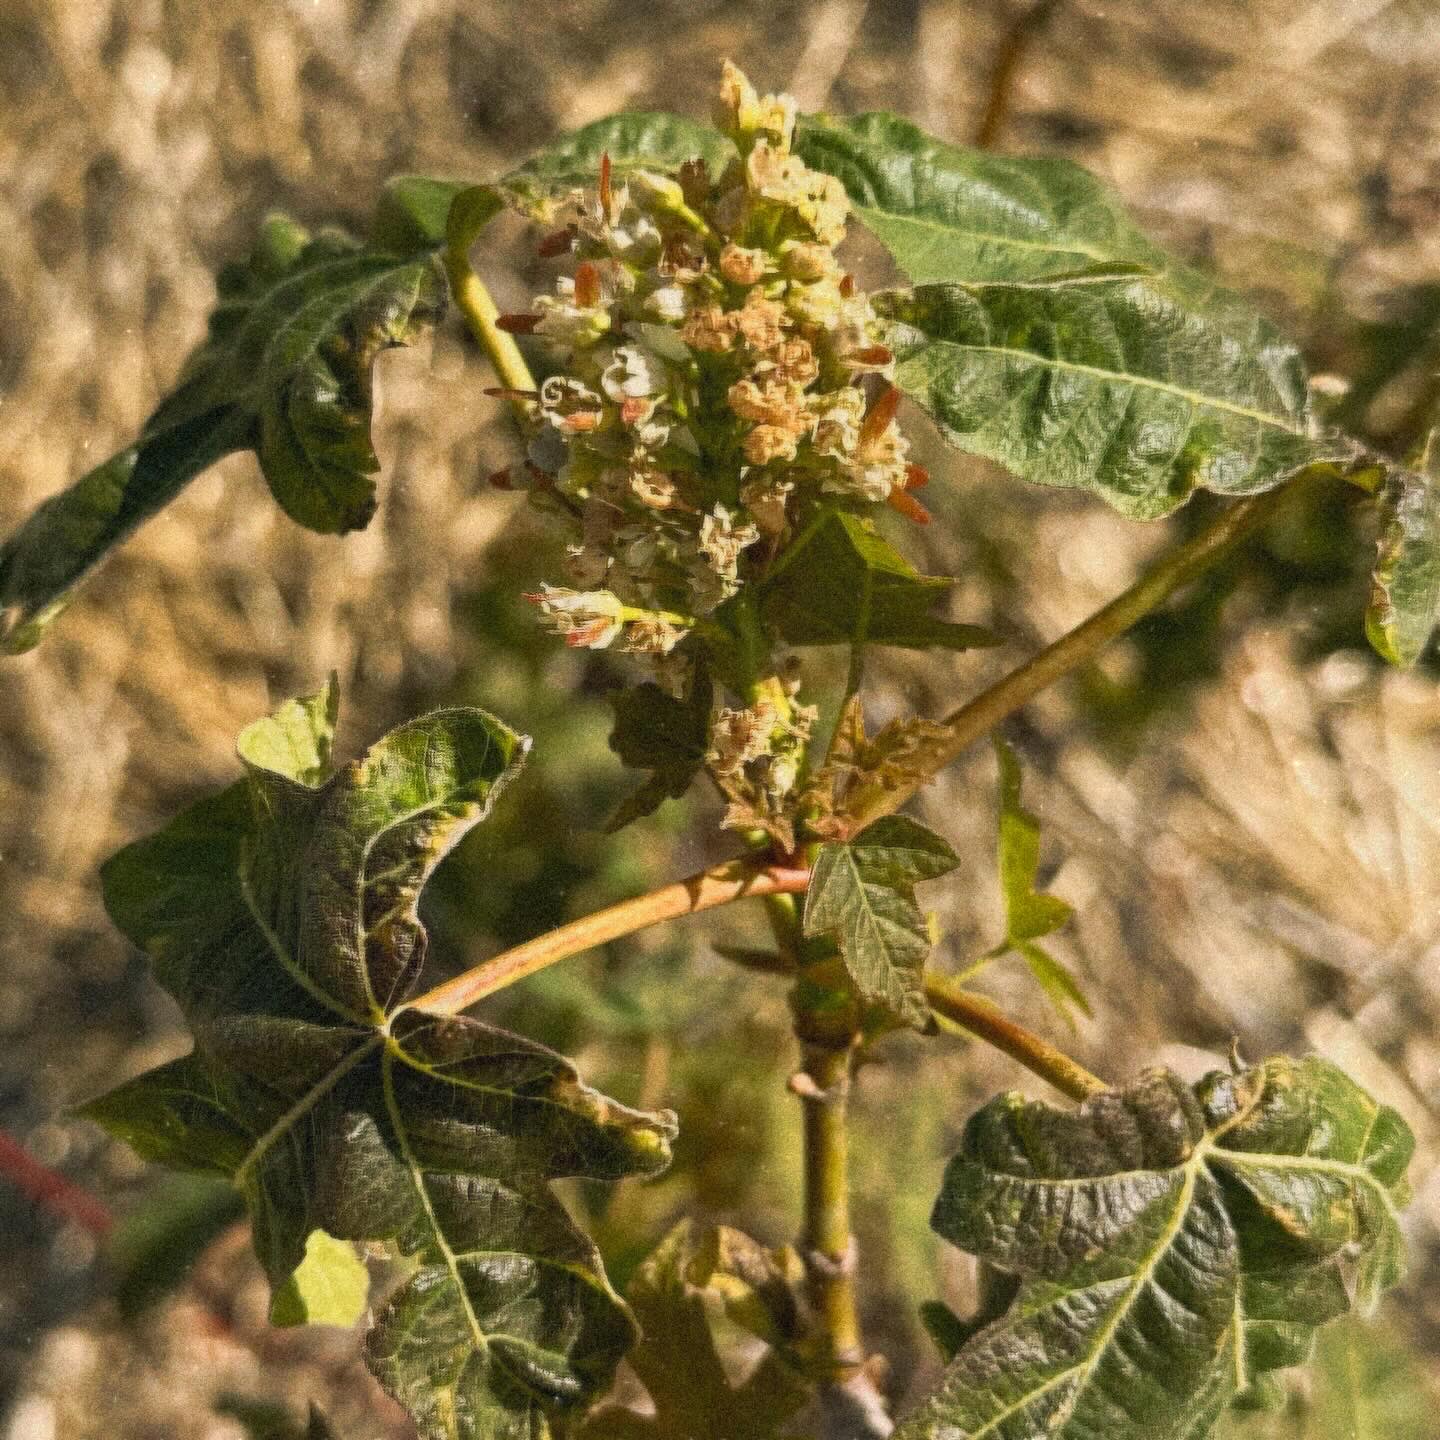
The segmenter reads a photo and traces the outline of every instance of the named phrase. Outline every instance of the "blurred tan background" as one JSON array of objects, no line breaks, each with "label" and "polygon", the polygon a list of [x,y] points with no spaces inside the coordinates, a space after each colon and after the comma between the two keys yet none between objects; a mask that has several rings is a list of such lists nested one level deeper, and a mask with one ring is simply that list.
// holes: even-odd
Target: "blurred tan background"
[{"label": "blurred tan background", "polygon": [[[721,58],[813,109],[894,108],[950,139],[976,136],[1003,56],[1015,61],[996,145],[1072,155],[1115,184],[1155,234],[1251,293],[1307,345],[1317,369],[1355,376],[1382,329],[1400,357],[1357,418],[1382,439],[1401,433],[1440,358],[1428,289],[1440,282],[1440,7],[1435,0],[1071,0],[1026,30],[1013,0],[829,0],[813,4],[635,0],[249,0],[5,0],[0,7],[0,532],[135,432],[203,331],[217,265],[242,251],[266,211],[362,224],[384,177],[402,170],[485,179],[559,131],[631,105],[706,114]],[[128,1152],[66,1116],[66,1107],[186,1046],[173,1012],[103,919],[95,871],[104,856],[233,774],[233,734],[276,700],[340,671],[349,749],[422,706],[457,697],[492,706],[521,727],[570,736],[510,818],[467,848],[433,915],[442,962],[471,961],[506,939],[696,862],[675,818],[608,842],[595,828],[621,781],[604,746],[606,672],[541,642],[511,603],[545,553],[535,525],[482,479],[510,455],[481,361],[454,328],[379,366],[382,508],[368,532],[338,542],[307,535],[275,512],[248,457],[225,462],[125,547],[35,653],[0,666],[0,1125],[124,1213],[152,1184]],[[1367,657],[1353,607],[1338,619],[1305,583],[1265,588],[1295,557],[1282,534],[1217,609],[1224,637],[1175,710],[1115,709],[1145,658],[1122,647],[1095,674],[1035,707],[1017,729],[1057,891],[1080,916],[1057,946],[1096,1001],[1097,1017],[1064,1043],[1116,1078],[1156,1056],[1196,1075],[1227,1050],[1319,1049],[1403,1111],[1421,1138],[1413,1281],[1386,1313],[1432,1369],[1440,1327],[1440,693],[1433,670],[1387,675]],[[324,1399],[349,1435],[405,1432],[355,1376],[348,1335],[264,1336],[259,1285],[233,1235],[210,1253],[196,1282],[134,1332],[114,1322],[93,1236],[38,1212],[0,1184],[0,1343],[9,1440],[252,1434],[216,1398]],[[1013,640],[999,655],[891,667],[894,698],[938,712],[1118,591],[1168,538],[1068,495],[1027,490],[933,450],[928,569],[961,575],[964,618],[996,621]],[[674,1183],[596,1219],[621,1248],[648,1242],[686,1205],[783,1241],[794,1226],[783,997],[750,979],[739,1031],[754,1071],[698,1067],[698,1049],[735,1043],[736,1026],[681,1015],[575,1034],[625,1097],[676,1105],[699,1138]],[[866,1298],[902,1390],[933,1365],[909,1314],[929,1294],[963,1297],[964,1275],[923,1226],[942,1156],[974,1101],[1020,1079],[1004,1062],[950,1045],[919,1074],[920,1048],[897,1042],[893,1060],[862,1085],[861,1241],[889,1275]],[[994,938],[993,761],[978,752],[925,801],[974,866],[974,879],[940,898],[948,962],[962,965]],[[699,944],[687,960],[646,942],[637,958],[600,957],[526,1003],[558,1042],[563,1016],[663,995],[644,961],[714,970]],[[991,989],[1034,1024],[1063,1032],[1025,977],[997,970]],[[528,261],[520,248],[482,262],[504,306],[524,303]],[[522,829],[566,831],[563,875],[518,847]],[[589,823],[571,824],[555,797],[584,787]],[[474,895],[498,868],[505,904]],[[1162,634],[1143,674],[1164,672]]]}]

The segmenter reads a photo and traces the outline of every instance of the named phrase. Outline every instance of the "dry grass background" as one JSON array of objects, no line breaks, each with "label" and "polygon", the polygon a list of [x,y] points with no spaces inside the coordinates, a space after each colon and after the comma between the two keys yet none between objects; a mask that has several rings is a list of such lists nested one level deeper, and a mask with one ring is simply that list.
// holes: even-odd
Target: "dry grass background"
[{"label": "dry grass background", "polygon": [[[825,0],[821,3],[458,0],[5,0],[0,12],[0,532],[135,431],[203,329],[216,265],[244,248],[257,220],[277,206],[310,221],[365,214],[384,176],[404,170],[485,177],[556,132],[626,105],[703,112],[722,56],[812,108],[894,108],[955,139],[975,133],[997,45],[1022,6],[1003,0]],[[370,531],[338,543],[307,535],[277,515],[248,459],[227,461],[125,548],[36,652],[0,669],[0,1120],[38,1155],[122,1202],[137,1173],[126,1152],[64,1117],[65,1106],[183,1046],[174,1018],[103,921],[96,864],[200,791],[232,776],[232,735],[275,700],[338,668],[347,694],[345,738],[355,745],[443,690],[477,643],[452,610],[513,514],[480,480],[507,452],[477,359],[452,332],[421,350],[386,356],[380,374],[383,505]],[[1440,1232],[1440,697],[1432,680],[1378,673],[1347,653],[1304,667],[1282,628],[1243,639],[1189,715],[1153,728],[1132,760],[1069,739],[1074,712],[1065,696],[1037,706],[1024,733],[1061,892],[1081,909],[1066,951],[1103,1004],[1074,1042],[1082,1057],[1117,1075],[1157,1050],[1188,1069],[1239,1033],[1251,1051],[1313,1047],[1333,1056],[1406,1113],[1423,1141],[1407,1319],[1433,1350]],[[1440,276],[1440,7],[1432,0],[1153,0],[1059,4],[1018,75],[1002,147],[1068,152],[1114,182],[1157,232],[1259,295],[1331,364],[1338,318],[1373,314],[1393,289]],[[0,1318],[17,1395],[9,1437],[236,1435],[234,1422],[198,1418],[197,1398],[261,1383],[286,1400],[328,1390],[344,1433],[378,1433],[333,1336],[259,1342],[253,1279],[238,1256],[210,1257],[234,1303],[232,1335],[207,1335],[193,1295],[160,1314],[137,1343],[72,1307],[88,1293],[94,1247],[0,1193],[7,1254]],[[940,501],[931,565],[965,565],[994,540],[1015,572],[1021,641],[1050,638],[1124,584],[1164,537],[1062,496],[1027,494],[947,461],[961,483]],[[989,854],[992,782],[980,755],[927,801],[970,853]],[[896,678],[935,709],[979,680],[969,663]],[[995,918],[986,886],[948,902],[956,958]],[[1005,1066],[982,1058],[948,1073],[957,1097],[1015,1082]],[[486,267],[503,301],[521,299],[523,278],[500,258]],[[988,601],[978,584],[966,613],[981,618]]]}]

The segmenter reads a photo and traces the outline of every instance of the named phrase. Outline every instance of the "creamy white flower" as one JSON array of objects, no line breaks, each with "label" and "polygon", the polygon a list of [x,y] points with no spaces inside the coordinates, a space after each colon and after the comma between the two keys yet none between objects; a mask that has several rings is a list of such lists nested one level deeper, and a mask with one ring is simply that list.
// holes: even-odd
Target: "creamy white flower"
[{"label": "creamy white flower", "polygon": [[659,614],[640,614],[628,624],[626,630],[625,649],[632,652],[653,655],[667,655],[685,636],[688,629]]},{"label": "creamy white flower", "polygon": [[542,416],[547,423],[563,433],[573,434],[598,429],[603,416],[604,402],[601,396],[578,379],[564,375],[555,375],[547,378],[540,387],[540,407]]},{"label": "creamy white flower", "polygon": [[638,346],[619,346],[614,350],[612,359],[601,374],[601,386],[607,396],[617,404],[627,398],[651,397],[662,393],[666,387],[667,377],[663,366],[657,357]]},{"label": "creamy white flower", "polygon": [[667,284],[653,290],[645,299],[644,303],[646,310],[663,320],[677,323],[682,322],[688,312],[688,298],[684,287],[678,284]]},{"label": "creamy white flower", "polygon": [[543,617],[571,647],[606,648],[622,634],[626,609],[618,596],[608,590],[576,591],[543,583],[541,591],[525,597],[540,608]]},{"label": "creamy white flower", "polygon": [[818,415],[813,433],[813,443],[816,451],[825,456],[845,460],[853,454],[859,443],[859,434],[865,411],[865,399],[862,392],[852,386],[837,393],[820,397],[826,404]]},{"label": "creamy white flower", "polygon": [[556,283],[557,294],[539,296],[535,303],[541,317],[535,326],[535,332],[563,347],[578,349],[593,345],[610,329],[611,317],[609,306],[604,296],[595,305],[578,305],[575,300],[575,283],[573,277],[560,277]]},{"label": "creamy white flower", "polygon": [[711,749],[706,759],[710,767],[720,776],[736,775],[747,764],[768,752],[775,725],[775,711],[769,703],[763,700],[745,709],[722,708],[713,724]]}]

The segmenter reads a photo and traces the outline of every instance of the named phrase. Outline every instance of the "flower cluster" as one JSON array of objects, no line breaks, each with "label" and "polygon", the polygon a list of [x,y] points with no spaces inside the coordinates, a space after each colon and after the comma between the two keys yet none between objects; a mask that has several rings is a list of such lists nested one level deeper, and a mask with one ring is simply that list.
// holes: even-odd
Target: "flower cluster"
[{"label": "flower cluster", "polygon": [[717,117],[740,154],[718,178],[694,161],[672,177],[635,169],[621,183],[605,161],[595,190],[573,192],[553,208],[569,222],[541,247],[549,253],[570,249],[578,262],[527,315],[506,320],[551,342],[560,366],[537,392],[539,425],[525,469],[530,486],[577,521],[568,577],[575,589],[546,588],[534,598],[571,643],[667,654],[690,626],[733,596],[745,577],[782,545],[802,508],[824,493],[919,510],[904,494],[922,479],[894,422],[894,391],[863,385],[866,375],[886,375],[893,358],[873,337],[874,311],[833,254],[844,235],[849,202],[839,182],[806,166],[790,149],[796,111],[789,97],[759,97],[737,69],[726,65]]},{"label": "flower cluster", "polygon": [[[717,176],[697,159],[670,176],[634,169],[619,177],[606,157],[595,188],[560,196],[548,213],[564,223],[541,246],[544,255],[572,254],[574,263],[527,315],[502,317],[502,324],[546,339],[559,365],[532,398],[538,425],[520,481],[573,524],[566,587],[546,585],[531,598],[571,645],[622,648],[650,656],[659,678],[678,695],[688,679],[690,647],[675,647],[778,555],[807,512],[830,496],[852,505],[887,502],[916,519],[929,518],[907,492],[925,480],[895,423],[897,393],[888,382],[894,357],[875,337],[875,311],[834,255],[847,227],[848,199],[838,180],[811,169],[791,150],[796,108],[790,97],[759,97],[740,71],[726,64],[717,121],[736,146],[737,157]],[[766,718],[753,704],[748,712],[725,712],[711,766],[737,777],[765,759],[770,795],[791,788],[801,737],[788,704]]]}]

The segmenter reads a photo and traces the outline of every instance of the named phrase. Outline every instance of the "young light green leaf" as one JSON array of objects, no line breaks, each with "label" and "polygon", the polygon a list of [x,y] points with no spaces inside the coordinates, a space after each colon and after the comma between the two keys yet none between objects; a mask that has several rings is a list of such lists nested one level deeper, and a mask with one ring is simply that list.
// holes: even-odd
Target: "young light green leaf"
[{"label": "young light green leaf", "polygon": [[602,156],[609,156],[612,176],[618,181],[635,170],[663,173],[673,172],[688,160],[703,160],[717,176],[737,155],[733,144],[715,129],[667,112],[625,112],[595,121],[547,145],[505,178],[503,188],[523,210],[544,210],[547,201],[578,187],[593,187],[597,182]]},{"label": "young light green leaf", "polygon": [[1060,1013],[1069,1020],[1071,1005],[1090,1016],[1090,1007],[1069,971],[1036,942],[1064,927],[1074,913],[1070,905],[1057,897],[1035,890],[1039,861],[1040,829],[1038,819],[1021,804],[1022,772],[1015,751],[1000,737],[993,739],[999,770],[998,859],[1007,930],[1005,938],[988,955],[995,958],[1013,950],[1021,956]]},{"label": "young light green leaf", "polygon": [[1154,519],[1180,506],[1196,488],[1239,496],[1272,488],[1311,466],[1347,473],[1376,469],[1352,441],[1320,432],[1311,413],[1306,373],[1298,352],[1242,300],[1214,286],[1205,295],[1171,280],[1101,271],[1043,282],[931,284],[877,298],[890,320],[888,342],[897,355],[896,385],[922,405],[955,447],[992,459],[1030,482],[1093,491],[1130,518]]},{"label": "young light green leaf", "polygon": [[929,613],[954,585],[948,578],[921,575],[860,516],[830,509],[817,518],[776,563],[761,585],[760,601],[764,617],[790,645],[868,643],[909,648],[939,647],[966,649],[999,644],[998,637],[982,627],[939,620]]},{"label": "young light green leaf", "polygon": [[[474,186],[469,182],[414,175],[401,175],[393,178],[383,187],[371,228],[371,242],[378,249],[395,255],[409,255],[433,251],[446,243],[453,208],[460,197],[487,188]],[[476,235],[490,217],[499,212],[503,204],[497,196],[490,212],[475,228]],[[466,207],[473,212],[478,208],[473,197]]]},{"label": "young light green leaf", "polygon": [[913,283],[950,282],[1044,281],[1119,262],[1160,272],[1174,263],[1134,225],[1115,196],[1089,173],[1064,159],[1002,156],[939,141],[898,116],[876,112],[848,118],[802,117],[796,128],[795,149],[808,165],[841,179],[858,218],[880,240]]},{"label": "young light green leaf", "polygon": [[[692,1222],[682,1220],[638,1270],[626,1293],[644,1333],[629,1362],[645,1385],[655,1409],[652,1417],[618,1406],[599,1409],[581,1429],[579,1440],[773,1440],[809,1400],[814,1387],[806,1378],[793,1348],[801,1338],[800,1309],[795,1295],[804,1276],[797,1256],[771,1253],[740,1232],[723,1227],[702,1230]],[[716,1323],[723,1316],[764,1342],[765,1354],[742,1382],[733,1382],[717,1346]]]},{"label": "young light green leaf", "polygon": [[922,1029],[931,1023],[920,977],[931,945],[925,919],[914,899],[914,884],[949,873],[960,861],[944,839],[909,817],[887,816],[873,822],[850,840],[823,844],[815,860],[803,910],[803,933],[808,937],[830,936],[837,942],[847,970],[864,999],[883,1005],[906,1022]]},{"label": "young light green leaf", "polygon": [[1342,1270],[1352,1252],[1362,1306],[1399,1279],[1404,1263],[1399,1223],[1413,1138],[1398,1113],[1375,1102],[1328,1061],[1279,1057],[1237,1074],[1212,1074],[1192,1089],[1164,1069],[1063,1112],[1010,1093],[975,1114],[948,1169],[931,1223],[943,1237],[1021,1280],[1009,1312],[965,1341],[936,1390],[895,1433],[898,1440],[1082,1440],[1201,1440],[1229,1402],[1274,1371],[1306,1359],[1317,1328],[1351,1306]]},{"label": "young light green leaf", "polygon": [[86,1113],[160,1163],[229,1178],[249,1206],[256,1249],[275,1291],[284,1291],[318,1229],[339,1241],[391,1241],[418,1266],[383,1309],[367,1340],[368,1361],[385,1386],[413,1411],[425,1440],[517,1440],[544,1432],[545,1416],[586,1402],[605,1382],[633,1336],[633,1323],[609,1287],[594,1247],[573,1225],[548,1183],[565,1175],[607,1179],[664,1168],[674,1121],[629,1110],[585,1087],[569,1062],[542,1046],[469,1018],[437,1018],[404,1006],[424,959],[425,933],[415,911],[422,888],[445,853],[486,814],[521,763],[529,742],[480,710],[442,710],[394,730],[358,761],[327,772],[335,704],[331,693],[290,704],[240,737],[246,780],[188,810],[163,831],[122,851],[103,868],[107,908],[120,928],[151,957],[157,977],[179,1003],[195,1033],[195,1050],[91,1103]]},{"label": "young light green leaf", "polygon": [[67,602],[74,587],[138,526],[172,501],[197,474],[230,453],[252,448],[276,501],[296,522],[321,533],[341,533],[365,526],[376,508],[374,474],[380,466],[370,439],[372,366],[381,349],[410,343],[444,313],[444,280],[431,256],[402,258],[366,248],[334,231],[313,236],[287,219],[268,220],[248,262],[222,271],[208,338],[189,358],[178,387],[145,423],[140,439],[43,504],[0,548],[0,648],[13,654],[32,647]]},{"label": "young light green leaf", "polygon": [[273,1294],[269,1316],[272,1326],[287,1327],[308,1324],[330,1325],[348,1329],[356,1325],[365,1311],[369,1285],[368,1270],[352,1244],[335,1238],[318,1228],[306,1240],[304,1257],[299,1265]]},{"label": "young light green leaf", "polygon": [[1406,668],[1421,657],[1440,618],[1440,487],[1440,435],[1432,431],[1417,471],[1395,470],[1388,475],[1380,495],[1380,536],[1365,627],[1372,646],[1384,659]]}]

